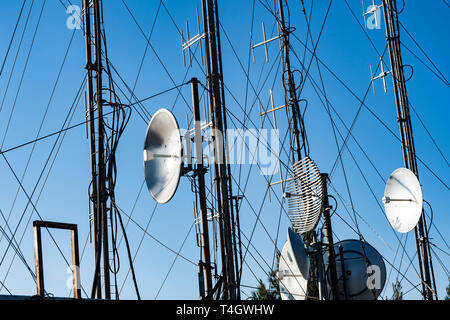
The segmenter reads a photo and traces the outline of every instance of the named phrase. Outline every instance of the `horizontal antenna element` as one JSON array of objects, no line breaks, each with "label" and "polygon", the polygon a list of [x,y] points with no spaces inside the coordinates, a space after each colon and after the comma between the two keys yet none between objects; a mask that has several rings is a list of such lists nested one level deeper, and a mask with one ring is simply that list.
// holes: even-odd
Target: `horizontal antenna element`
[{"label": "horizontal antenna element", "polygon": [[[192,38],[190,38],[189,31],[189,24],[186,20],[186,29],[187,33],[186,38],[186,42],[183,35],[183,30],[181,30],[181,39],[183,55],[183,62],[185,67],[186,65],[185,56],[184,52],[188,49],[189,57],[189,66],[192,66],[192,60],[191,51],[190,47],[202,39],[206,37],[206,33],[201,33],[200,28],[200,27],[198,8],[196,9],[197,16],[198,34],[196,35]],[[203,51],[201,41],[200,44],[200,48],[202,60],[202,66],[203,64]]]}]

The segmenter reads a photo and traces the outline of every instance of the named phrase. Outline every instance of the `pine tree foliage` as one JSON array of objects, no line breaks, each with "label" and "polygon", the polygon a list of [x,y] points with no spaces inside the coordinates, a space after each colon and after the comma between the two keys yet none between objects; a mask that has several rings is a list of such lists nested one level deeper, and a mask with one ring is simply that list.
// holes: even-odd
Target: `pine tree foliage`
[{"label": "pine tree foliage", "polygon": [[393,295],[392,300],[403,300],[403,295],[401,283],[398,280],[394,283],[392,283],[393,291]]},{"label": "pine tree foliage", "polygon": [[279,300],[281,299],[280,292],[279,280],[277,278],[275,269],[269,273],[268,282],[269,280],[269,286],[268,289],[263,281],[260,278],[258,287],[256,291],[252,292],[252,300]]}]

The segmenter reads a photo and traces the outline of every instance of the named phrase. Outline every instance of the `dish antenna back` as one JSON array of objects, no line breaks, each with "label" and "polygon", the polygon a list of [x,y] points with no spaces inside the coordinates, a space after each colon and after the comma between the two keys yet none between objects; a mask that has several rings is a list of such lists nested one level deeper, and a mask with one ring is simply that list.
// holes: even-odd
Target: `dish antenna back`
[{"label": "dish antenna back", "polygon": [[180,132],[178,124],[172,113],[166,109],[159,109],[153,116],[148,126],[146,134],[144,149],[144,162],[145,178],[148,189],[151,195],[157,202],[162,204],[170,201],[177,189],[181,175],[182,163],[182,145]]},{"label": "dish antenna back", "polygon": [[314,229],[320,217],[323,201],[323,190],[322,179],[317,166],[312,159],[306,157],[292,165],[293,167],[292,174],[287,185],[287,191],[284,196],[288,199],[288,214],[293,228],[302,234]]},{"label": "dish antenna back", "polygon": [[310,261],[301,237],[292,229],[288,227],[287,237],[287,241],[284,246],[281,253],[278,270],[279,270],[277,275],[280,282],[280,293],[282,300],[305,300],[306,298],[307,287],[309,278]]},{"label": "dish antenna back", "polygon": [[[354,300],[374,300],[380,295],[384,287],[386,280],[386,269],[383,258],[376,249],[366,242],[358,240],[344,240],[335,244],[334,247],[336,258],[336,266],[337,274],[339,279],[338,284],[339,300],[347,299]],[[328,296],[332,297],[331,282],[331,277],[328,266],[328,255],[325,253],[324,258],[325,267],[328,271],[326,275],[326,285],[328,292]]]},{"label": "dish antenna back", "polygon": [[401,233],[406,233],[412,230],[417,224],[422,214],[423,202],[422,192],[420,184],[415,174],[407,168],[399,168],[392,173],[387,182],[384,194],[383,201],[387,218],[392,227],[397,231]]}]

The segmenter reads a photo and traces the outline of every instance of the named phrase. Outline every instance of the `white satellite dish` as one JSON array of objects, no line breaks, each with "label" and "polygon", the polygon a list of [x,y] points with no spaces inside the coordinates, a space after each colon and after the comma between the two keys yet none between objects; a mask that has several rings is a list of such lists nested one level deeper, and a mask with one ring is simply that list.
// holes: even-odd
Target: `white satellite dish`
[{"label": "white satellite dish", "polygon": [[282,249],[278,269],[278,278],[280,282],[280,295],[282,300],[305,300],[307,290],[308,280],[303,277],[295,262],[294,258],[289,251],[289,245],[287,241]]},{"label": "white satellite dish", "polygon": [[[335,244],[334,247],[336,259],[336,268],[338,279],[338,285],[339,299],[342,300],[346,297],[351,300],[374,300],[380,295],[384,287],[386,280],[386,269],[383,258],[369,243],[358,240],[345,240]],[[328,266],[328,254],[324,255],[325,270],[327,270],[326,283],[329,298],[332,296],[331,283],[331,277]],[[342,247],[342,256],[341,256],[339,247]]]},{"label": "white satellite dish", "polygon": [[293,257],[299,271],[304,278],[309,279],[309,273],[310,261],[306,251],[306,249],[302,239],[292,228],[288,228],[287,235],[288,251]]},{"label": "white satellite dish", "polygon": [[423,202],[422,192],[420,184],[415,174],[407,168],[399,168],[392,173],[387,182],[384,194],[383,201],[387,218],[392,227],[397,231],[402,233],[406,233],[412,230],[417,224],[422,214]]},{"label": "white satellite dish", "polygon": [[287,241],[284,246],[281,253],[279,265],[278,277],[281,283],[280,288],[280,295],[283,300],[305,300],[307,287],[309,276],[310,261],[305,248],[302,238],[292,229],[288,227],[287,236]]},{"label": "white satellite dish", "polygon": [[148,189],[153,198],[159,203],[166,203],[172,198],[176,191],[179,183],[182,165],[182,147],[180,131],[177,121],[171,112],[166,109],[159,109],[153,116],[148,126],[144,148],[144,162],[145,178]]}]

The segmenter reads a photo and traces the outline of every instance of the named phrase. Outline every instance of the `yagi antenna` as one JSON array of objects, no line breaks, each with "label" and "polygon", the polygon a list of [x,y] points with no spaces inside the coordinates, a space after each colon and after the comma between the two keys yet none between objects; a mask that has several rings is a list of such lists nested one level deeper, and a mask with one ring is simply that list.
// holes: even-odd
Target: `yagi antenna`
[{"label": "yagi antenna", "polygon": [[[187,33],[186,38],[186,42],[183,34],[183,30],[181,30],[181,40],[184,66],[186,66],[185,51],[188,50],[189,60],[189,66],[192,66],[192,56],[190,47],[202,39],[204,39],[206,35],[205,33],[201,33],[200,28],[199,16],[198,7],[196,10],[197,17],[198,33],[194,37],[190,38],[189,29],[189,24],[187,20],[186,23],[186,31]],[[202,65],[204,64],[203,57],[203,53],[202,44],[200,41],[200,49],[201,53]]]},{"label": "yagi antenna", "polygon": [[417,224],[421,217],[423,206],[423,198],[420,184],[415,174],[407,168],[399,168],[392,173],[386,184],[383,201],[387,218],[392,227],[397,231],[401,233],[406,233],[412,230]]},{"label": "yagi antenna", "polygon": [[[272,109],[266,110],[261,110],[260,100],[258,99],[261,123],[261,128],[262,126],[262,117],[268,115],[266,114],[272,113],[273,118],[274,128],[277,128],[277,124],[276,111],[286,108],[286,105],[275,107],[274,100],[273,92],[271,88],[269,91],[270,96],[271,108]],[[278,160],[278,164],[280,175],[280,181],[276,182],[271,182],[268,184],[269,200],[271,201],[270,195],[271,197],[270,189],[273,185],[280,184],[282,193],[284,193],[284,183],[288,181],[289,181],[289,179],[285,179],[283,178],[283,174],[281,162],[279,157],[276,159]]]},{"label": "yagi antenna", "polygon": [[255,60],[254,55],[254,49],[260,46],[264,45],[265,49],[266,62],[269,62],[268,52],[268,48],[267,44],[273,41],[282,37],[282,35],[279,35],[269,39],[266,39],[266,34],[264,22],[262,22],[263,41],[255,45],[253,45],[253,40],[251,39],[252,44],[251,47],[253,55],[253,60]]},{"label": "yagi antenna", "polygon": [[178,124],[172,113],[166,109],[159,109],[153,116],[149,124],[147,129],[143,153],[144,163],[145,178],[148,189],[151,195],[157,202],[162,204],[170,201],[177,189],[180,179],[183,161],[182,160],[182,146],[180,132]]},{"label": "yagi antenna", "polygon": [[373,77],[373,75],[372,66],[370,65],[371,81],[374,94],[375,94],[375,92],[374,81],[378,79],[382,79],[384,88],[384,92],[387,93],[386,79],[385,79],[387,75],[388,75],[392,72],[390,71],[385,71],[383,61],[381,57],[380,58],[381,73],[375,77]]}]

